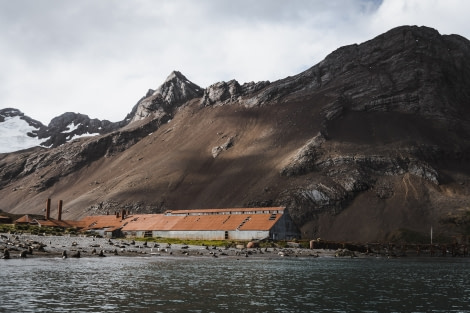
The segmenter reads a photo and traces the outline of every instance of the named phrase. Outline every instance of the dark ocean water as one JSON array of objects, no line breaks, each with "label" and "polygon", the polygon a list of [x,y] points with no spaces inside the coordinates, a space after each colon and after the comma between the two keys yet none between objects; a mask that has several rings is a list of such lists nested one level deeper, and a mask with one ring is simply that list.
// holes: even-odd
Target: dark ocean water
[{"label": "dark ocean water", "polygon": [[105,258],[59,259],[36,258],[0,260],[0,312],[470,312],[470,258],[376,259],[302,258],[267,259],[253,258],[231,259],[144,257],[109,257]]}]

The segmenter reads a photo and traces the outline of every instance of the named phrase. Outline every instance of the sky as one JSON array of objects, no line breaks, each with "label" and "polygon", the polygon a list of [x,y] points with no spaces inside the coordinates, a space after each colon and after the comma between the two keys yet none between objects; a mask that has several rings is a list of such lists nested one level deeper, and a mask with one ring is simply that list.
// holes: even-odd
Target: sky
[{"label": "sky", "polygon": [[297,74],[320,62],[331,52],[342,46],[366,41],[397,26],[406,25],[428,26],[436,29],[442,34],[458,34],[470,39],[470,26],[468,22],[469,0],[266,0],[127,0],[0,0],[0,108],[12,107],[47,125],[51,119],[66,112],[84,113],[91,118],[106,119],[114,122],[122,120],[142,96],[161,85],[172,71],[177,70],[204,89],[217,82],[235,79],[241,83],[265,80],[273,81]]}]

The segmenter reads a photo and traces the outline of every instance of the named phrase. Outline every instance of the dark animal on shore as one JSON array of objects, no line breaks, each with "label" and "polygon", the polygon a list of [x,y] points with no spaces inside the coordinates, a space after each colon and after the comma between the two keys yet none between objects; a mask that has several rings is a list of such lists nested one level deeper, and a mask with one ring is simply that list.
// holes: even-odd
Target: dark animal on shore
[{"label": "dark animal on shore", "polygon": [[63,259],[67,258],[67,252],[64,250],[62,253],[62,257]]},{"label": "dark animal on shore", "polygon": [[28,251],[26,250],[24,250],[20,252],[20,258],[26,258],[28,253]]},{"label": "dark animal on shore", "polygon": [[8,249],[4,249],[3,253],[5,254],[3,256],[2,259],[10,259],[10,254]]},{"label": "dark animal on shore", "polygon": [[104,257],[107,255],[104,255],[104,251],[102,250],[100,250],[100,252],[98,256],[100,257]]}]

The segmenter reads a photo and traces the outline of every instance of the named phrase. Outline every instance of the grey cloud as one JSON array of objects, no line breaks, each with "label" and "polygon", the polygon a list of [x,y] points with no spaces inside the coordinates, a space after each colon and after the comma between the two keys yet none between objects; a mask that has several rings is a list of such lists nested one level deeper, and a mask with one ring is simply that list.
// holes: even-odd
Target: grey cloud
[{"label": "grey cloud", "polygon": [[[403,0],[288,0],[236,0],[173,0],[169,1],[145,0],[122,1],[112,0],[0,0],[0,50],[2,54],[0,61],[0,107],[11,106],[21,108],[28,114],[41,114],[44,121],[53,117],[56,112],[79,111],[94,117],[116,120],[123,118],[138,99],[150,88],[157,88],[172,70],[182,71],[188,78],[203,87],[221,80],[237,79],[241,82],[253,80],[273,80],[297,73],[317,63],[329,53],[342,45],[362,42],[402,22],[411,20],[419,23],[420,16],[427,16],[426,22],[437,16],[427,1]],[[419,14],[401,9],[401,5],[420,2]],[[465,10],[454,9],[452,20],[466,21]],[[451,31],[465,35],[466,23]],[[443,27],[452,23],[449,19],[439,21]],[[34,91],[34,104],[26,91]],[[398,19],[400,14],[406,15],[407,19]]]}]

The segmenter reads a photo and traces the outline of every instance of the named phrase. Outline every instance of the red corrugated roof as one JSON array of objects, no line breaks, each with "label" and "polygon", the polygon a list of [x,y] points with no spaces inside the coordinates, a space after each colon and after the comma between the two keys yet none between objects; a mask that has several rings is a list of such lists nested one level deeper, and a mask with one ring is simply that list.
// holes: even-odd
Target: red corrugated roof
[{"label": "red corrugated roof", "polygon": [[230,213],[234,214],[238,213],[257,212],[265,213],[267,214],[273,211],[284,211],[286,207],[258,207],[256,208],[231,208],[211,209],[207,209],[185,210],[170,210],[165,212],[165,214],[173,214],[171,215],[180,214],[185,214],[194,215],[207,213],[209,214],[226,213]]},{"label": "red corrugated roof", "polygon": [[35,220],[28,215],[25,215],[21,217],[16,220],[15,219],[15,223],[33,223],[34,221]]},{"label": "red corrugated roof", "polygon": [[68,228],[77,227],[78,224],[79,226],[79,222],[77,221],[67,221],[63,220],[59,221],[59,220],[50,219],[48,220],[36,220],[37,222],[40,226],[49,227],[57,227]]},{"label": "red corrugated roof", "polygon": [[213,230],[217,231],[252,230],[270,230],[283,214],[276,214],[276,217],[271,214],[231,214],[209,215],[170,216],[162,214],[154,214],[142,217],[136,216],[121,229],[124,231],[150,231],[155,230],[168,231],[172,230],[179,231],[209,231]]},{"label": "red corrugated roof", "polygon": [[100,215],[98,216],[88,216],[84,218],[78,222],[77,226],[84,230],[88,230],[108,228],[119,228],[127,221],[132,217],[127,217],[123,220],[120,216],[119,218],[114,215]]},{"label": "red corrugated roof", "polygon": [[84,230],[103,229],[113,229],[122,228],[123,231],[151,231],[155,230],[168,231],[172,230],[179,231],[194,231],[199,230],[208,231],[215,230],[224,231],[245,230],[270,230],[284,213],[284,207],[270,207],[268,208],[242,208],[220,209],[184,210],[168,211],[163,214],[141,214],[126,216],[126,219],[118,218],[114,215],[88,216],[75,223],[74,227],[78,227]]}]

